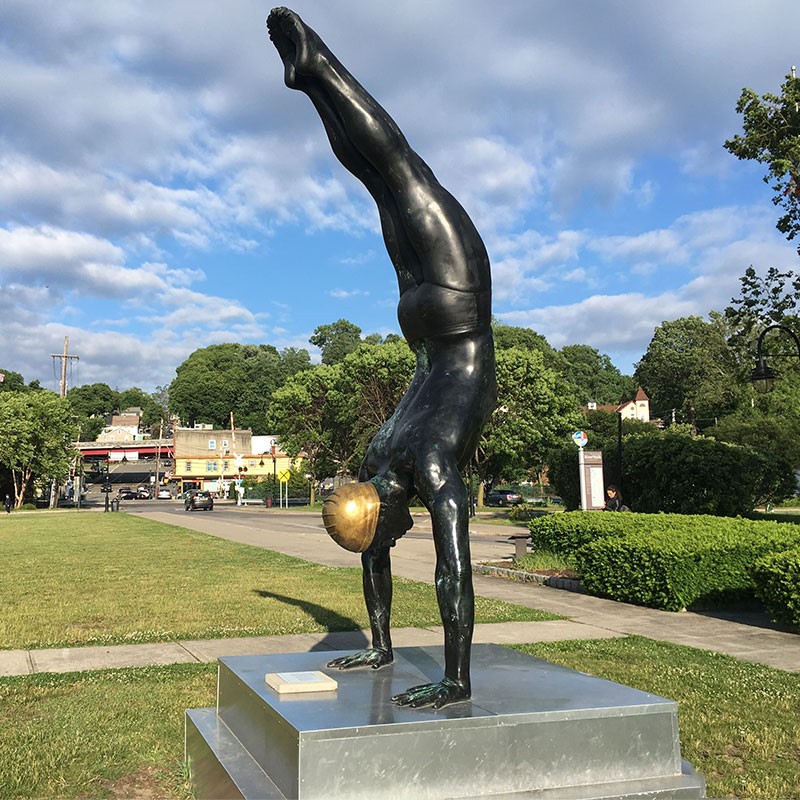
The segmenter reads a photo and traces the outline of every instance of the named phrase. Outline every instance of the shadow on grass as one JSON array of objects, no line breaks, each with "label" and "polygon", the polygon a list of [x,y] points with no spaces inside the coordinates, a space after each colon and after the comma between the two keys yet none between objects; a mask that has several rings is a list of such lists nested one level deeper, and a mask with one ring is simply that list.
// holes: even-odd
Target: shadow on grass
[{"label": "shadow on grass", "polygon": [[368,640],[360,629],[357,622],[330,609],[310,602],[264,590],[255,589],[253,594],[266,599],[273,599],[285,604],[295,606],[311,616],[318,624],[329,632],[323,640],[312,649],[362,649],[369,646]]}]

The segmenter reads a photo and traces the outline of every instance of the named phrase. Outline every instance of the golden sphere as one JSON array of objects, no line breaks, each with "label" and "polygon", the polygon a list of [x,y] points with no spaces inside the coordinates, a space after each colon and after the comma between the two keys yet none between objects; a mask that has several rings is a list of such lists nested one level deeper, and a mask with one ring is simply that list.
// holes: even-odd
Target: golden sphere
[{"label": "golden sphere", "polygon": [[376,488],[370,481],[343,485],[330,495],[323,504],[322,516],[324,524],[329,534],[341,547],[352,552],[363,552],[368,549],[375,536],[380,508],[380,499]]}]

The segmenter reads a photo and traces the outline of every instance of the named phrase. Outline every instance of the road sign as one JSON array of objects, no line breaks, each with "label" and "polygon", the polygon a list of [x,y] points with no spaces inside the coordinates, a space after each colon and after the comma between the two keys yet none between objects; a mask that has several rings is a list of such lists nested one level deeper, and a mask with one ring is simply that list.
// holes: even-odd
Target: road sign
[{"label": "road sign", "polygon": [[588,438],[585,432],[581,431],[577,431],[571,435],[573,440],[581,449],[588,443]]},{"label": "road sign", "polygon": [[283,483],[287,483],[289,481],[291,474],[288,469],[284,469],[277,473],[278,480]]}]

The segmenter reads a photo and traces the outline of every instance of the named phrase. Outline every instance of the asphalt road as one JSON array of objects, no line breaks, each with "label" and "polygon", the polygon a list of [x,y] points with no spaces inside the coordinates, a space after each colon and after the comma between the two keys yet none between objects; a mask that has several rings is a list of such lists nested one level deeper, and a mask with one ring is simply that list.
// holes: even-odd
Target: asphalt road
[{"label": "asphalt road", "polygon": [[[357,566],[361,563],[358,554],[349,553],[334,543],[326,533],[319,511],[307,511],[238,507],[230,503],[216,503],[213,511],[185,511],[182,501],[131,501],[122,502],[122,511],[213,535],[339,566]],[[515,533],[527,533],[527,529],[472,521],[470,528],[472,561],[498,561],[514,554],[514,544],[508,538]],[[393,561],[408,559],[427,564],[426,577],[432,578],[432,566],[435,560],[430,519],[428,514],[413,514],[414,526],[398,543],[393,553]]]}]

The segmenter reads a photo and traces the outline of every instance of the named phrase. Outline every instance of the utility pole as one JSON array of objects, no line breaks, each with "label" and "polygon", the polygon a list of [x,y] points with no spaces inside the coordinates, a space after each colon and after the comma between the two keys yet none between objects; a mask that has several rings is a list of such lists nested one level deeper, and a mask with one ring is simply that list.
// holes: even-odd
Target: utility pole
[{"label": "utility pole", "polygon": [[153,489],[153,497],[150,499],[156,499],[158,494],[159,485],[160,463],[160,459],[161,441],[163,433],[163,416],[160,421],[159,436],[156,457],[156,462],[155,483]]},{"label": "utility pole", "polygon": [[79,360],[79,356],[75,355],[69,355],[68,350],[68,336],[65,336],[64,349],[63,354],[51,354],[51,358],[58,358],[62,359],[61,368],[60,397],[65,399],[67,390],[67,383],[66,379],[67,363],[68,359],[72,359]]},{"label": "utility pole", "polygon": [[[59,393],[61,398],[65,398],[67,390],[67,383],[66,379],[67,363],[69,359],[79,360],[79,356],[73,355],[69,355],[68,350],[68,336],[65,336],[64,349],[63,354],[51,354],[51,358],[61,358],[61,376],[60,389]],[[51,485],[50,508],[56,507],[58,496],[58,479],[54,478]]]}]

